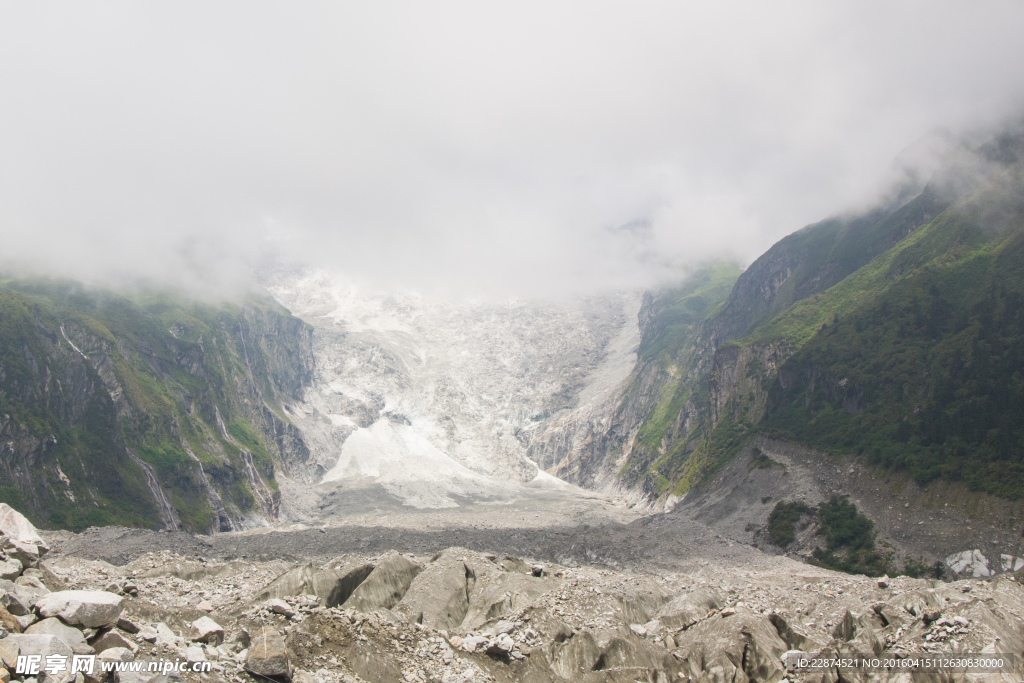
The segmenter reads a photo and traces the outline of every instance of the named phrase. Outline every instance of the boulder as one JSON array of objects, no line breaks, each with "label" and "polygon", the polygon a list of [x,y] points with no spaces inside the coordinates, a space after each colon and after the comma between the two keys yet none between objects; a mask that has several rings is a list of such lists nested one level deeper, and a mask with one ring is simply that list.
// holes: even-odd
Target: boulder
[{"label": "boulder", "polygon": [[682,665],[681,677],[696,680],[703,676],[710,680],[753,680],[774,683],[781,680],[786,673],[781,661],[781,655],[790,649],[781,638],[769,618],[740,608],[735,615],[728,617],[716,616],[706,619],[675,636],[677,647],[673,654],[678,658]]},{"label": "boulder", "polygon": [[266,600],[296,595],[314,595],[321,599],[327,607],[337,606],[345,602],[362,582],[370,575],[374,568],[372,564],[365,564],[319,569],[314,564],[310,563],[303,566],[287,571],[268,585],[258,599]]},{"label": "boulder", "polygon": [[462,558],[469,553],[463,548],[449,548],[436,556],[413,581],[405,595],[394,610],[411,622],[418,622],[437,630],[452,630],[461,624],[468,611],[468,598],[475,583],[475,575]]},{"label": "boulder", "polygon": [[186,660],[191,664],[207,661],[204,653],[202,647],[198,646],[189,646],[186,650]]},{"label": "boulder", "polygon": [[594,637],[588,632],[582,632],[570,638],[556,649],[552,661],[551,668],[558,676],[568,680],[577,680],[581,675],[594,670],[602,655],[602,651]]},{"label": "boulder", "polygon": [[32,613],[32,606],[36,599],[42,595],[42,593],[36,594],[36,589],[17,585],[10,581],[0,581],[0,606],[2,606],[12,615],[16,617],[23,616]]},{"label": "boulder", "polygon": [[185,642],[182,638],[177,636],[165,623],[161,622],[156,625],[157,635],[153,643],[158,647],[163,647],[175,649],[183,647]]},{"label": "boulder", "polygon": [[[20,649],[20,655],[41,655],[44,666],[47,656],[54,655],[64,656],[69,663],[74,651],[67,644],[55,636],[44,634],[29,635],[25,634],[12,634],[4,641],[13,639]],[[69,681],[73,679],[69,672],[70,666],[68,669],[53,676],[47,675],[45,680],[58,682]]]},{"label": "boulder", "polygon": [[780,637],[791,650],[805,652],[818,650],[827,644],[822,639],[813,637],[794,619],[792,623],[781,615],[773,612],[768,617]]},{"label": "boulder", "polygon": [[20,633],[21,629],[17,619],[0,603],[0,626],[10,632],[15,633]]},{"label": "boulder", "polygon": [[488,643],[488,639],[484,636],[476,636],[468,637],[464,639],[460,639],[459,646],[464,650],[471,653],[476,651],[480,647],[484,646]]},{"label": "boulder", "polygon": [[72,625],[97,628],[114,625],[120,616],[123,606],[123,597],[104,591],[71,590],[51,593],[41,598],[35,603],[41,617],[58,617],[66,623]]},{"label": "boulder", "polygon": [[400,602],[421,570],[421,566],[396,552],[392,551],[373,567],[371,572],[351,593],[344,603],[344,607],[367,613],[380,609],[391,609]]},{"label": "boulder", "polygon": [[8,557],[12,557],[20,561],[24,567],[36,566],[39,559],[50,550],[42,539],[35,528],[25,517],[5,503],[0,503],[0,546]]},{"label": "boulder", "polygon": [[124,648],[130,650],[133,654],[138,652],[138,645],[127,639],[114,630],[110,630],[100,636],[91,643],[97,654],[112,648]]},{"label": "boulder", "polygon": [[82,655],[94,654],[95,649],[89,645],[81,631],[66,625],[57,618],[46,618],[24,629],[26,634],[35,635],[51,635],[60,639],[71,648],[74,653]]},{"label": "boulder", "polygon": [[285,642],[280,633],[272,628],[264,628],[253,641],[249,649],[244,668],[249,672],[258,676],[287,680],[291,679],[292,669]]},{"label": "boulder", "polygon": [[650,671],[667,671],[669,678],[674,678],[674,673],[680,667],[671,655],[664,649],[657,646],[646,640],[613,636],[601,648],[601,656],[595,666],[597,670],[614,669],[642,669]]},{"label": "boulder", "polygon": [[287,617],[294,616],[295,612],[287,602],[281,599],[275,598],[267,601],[266,607],[274,613],[283,615]]},{"label": "boulder", "polygon": [[17,641],[11,637],[0,639],[0,665],[10,670],[15,670],[17,659],[20,653],[20,647]]},{"label": "boulder", "polygon": [[621,607],[621,618],[624,624],[643,624],[656,617],[660,610],[671,598],[657,582],[649,577],[640,577],[635,584],[630,584],[620,589],[615,595]]},{"label": "boulder", "polygon": [[707,616],[710,611],[720,609],[725,603],[725,597],[716,590],[708,588],[699,588],[691,592],[678,596],[659,608],[655,616],[662,625],[669,629],[675,629],[684,628]]},{"label": "boulder", "polygon": [[13,617],[17,620],[17,625],[22,628],[23,633],[32,625],[39,621],[39,617],[33,612],[30,612],[24,616],[17,616]]},{"label": "boulder", "polygon": [[132,634],[136,634],[140,632],[140,626],[136,624],[132,621],[123,617],[121,617],[117,620],[116,627],[126,633]]},{"label": "boulder", "polygon": [[202,617],[192,623],[192,629],[191,640],[198,642],[208,643],[214,646],[221,644],[224,640],[225,633],[224,628],[209,617]]},{"label": "boulder", "polygon": [[113,647],[100,652],[97,656],[98,659],[111,662],[129,662],[134,660],[134,653],[127,648],[119,647]]},{"label": "boulder", "polygon": [[23,575],[16,578],[13,582],[17,585],[34,589],[40,591],[44,594],[49,593],[49,590],[38,577],[25,575]]},{"label": "boulder", "polygon": [[501,634],[495,637],[488,642],[486,652],[489,654],[501,657],[508,657],[514,648],[514,642],[512,638],[507,634]]},{"label": "boulder", "polygon": [[4,580],[13,581],[20,576],[23,570],[22,563],[17,559],[13,558],[9,558],[0,562],[0,580]]},{"label": "boulder", "polygon": [[462,623],[462,629],[476,629],[490,620],[508,615],[526,607],[542,594],[561,584],[563,580],[550,577],[535,578],[528,574],[498,571],[496,566],[491,571],[474,563],[470,566],[476,577],[473,590],[469,597],[468,611]]}]

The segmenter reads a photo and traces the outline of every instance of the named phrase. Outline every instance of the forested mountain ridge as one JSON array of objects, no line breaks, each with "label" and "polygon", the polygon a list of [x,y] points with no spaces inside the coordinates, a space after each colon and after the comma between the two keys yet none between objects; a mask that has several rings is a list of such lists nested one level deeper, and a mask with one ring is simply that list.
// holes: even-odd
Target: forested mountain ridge
[{"label": "forested mountain ridge", "polygon": [[[785,237],[740,275],[726,300],[691,333],[690,347],[701,349],[689,393],[695,398],[674,415],[681,427],[653,448],[640,437],[630,444],[620,478],[628,486],[641,487],[649,498],[680,495],[699,483],[758,433],[833,452],[860,454],[871,464],[909,473],[922,484],[940,477],[1001,496],[1016,498],[1024,494],[1024,441],[1021,437],[1021,296],[1024,291],[1024,188],[1020,161],[1024,158],[1024,134],[1012,130],[974,145],[964,145],[916,196],[856,215],[826,220]],[[660,327],[642,327],[644,345],[655,345],[664,334]],[[652,299],[651,306],[659,306],[676,295],[668,292]]]}]

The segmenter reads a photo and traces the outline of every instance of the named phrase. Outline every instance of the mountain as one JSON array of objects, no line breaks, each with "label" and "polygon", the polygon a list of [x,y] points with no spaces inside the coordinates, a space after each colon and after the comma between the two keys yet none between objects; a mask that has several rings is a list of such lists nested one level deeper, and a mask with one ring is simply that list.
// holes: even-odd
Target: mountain
[{"label": "mountain", "polygon": [[0,500],[19,508],[43,526],[76,530],[95,525],[117,524],[213,531],[264,525],[278,520],[281,497],[276,479],[281,468],[301,476],[309,454],[301,435],[283,414],[281,404],[298,394],[312,373],[311,329],[266,296],[253,296],[238,304],[196,303],[163,291],[127,297],[62,281],[6,279],[0,285]]},{"label": "mountain", "polygon": [[268,291],[233,303],[198,302],[166,291],[119,294],[70,282],[8,278],[0,286],[0,498],[45,527],[72,529],[114,524],[207,532],[235,530],[331,515],[330,500],[372,509],[381,502],[406,509],[457,507],[472,501],[509,500],[524,489],[561,489],[567,486],[528,458],[532,436],[555,416],[607,398],[632,369],[636,359],[638,294],[620,294],[559,303],[526,301],[444,301],[417,294],[366,290],[329,273],[277,272],[263,276]]},{"label": "mountain", "polygon": [[369,491],[413,509],[457,507],[460,501],[507,498],[522,486],[557,486],[561,484],[531,460],[534,435],[561,415],[603,402],[629,374],[636,360],[638,294],[607,295],[563,302],[463,300],[444,300],[410,292],[376,291],[348,281],[339,274],[323,272],[280,272],[264,274],[263,283],[276,299],[313,326],[314,376],[301,401],[285,405],[289,417],[302,432],[318,460],[323,486],[308,497],[304,514],[311,514],[321,495],[334,489]]},{"label": "mountain", "polygon": [[[850,453],[885,471],[908,474],[921,487],[939,479],[1007,499],[1024,495],[1024,446],[1021,423],[1021,297],[1024,292],[1024,183],[1020,161],[1024,156],[1024,133],[1012,128],[990,138],[963,143],[922,189],[902,192],[871,210],[821,221],[784,238],[746,269],[719,304],[685,330],[665,324],[661,317],[685,300],[686,289],[649,295],[641,312],[641,361],[628,380],[648,398],[639,418],[626,408],[637,403],[625,395],[609,433],[624,432],[623,450],[598,478],[613,472],[618,485],[642,491],[648,500],[674,500],[705,481],[758,434],[832,453]],[[668,373],[652,376],[643,349],[660,349],[663,366],[685,371],[686,380],[676,383]],[[574,467],[585,470],[607,455],[596,455]]]},{"label": "mountain", "polygon": [[[0,497],[46,528],[117,524],[211,532],[330,517],[345,508],[423,510],[508,502],[525,491],[579,492],[577,486],[651,510],[677,508],[746,542],[757,543],[776,502],[788,500],[774,520],[832,510],[915,552],[960,551],[980,514],[995,528],[1015,529],[1024,493],[1023,367],[1024,337],[1024,132],[1014,127],[997,135],[961,142],[925,184],[906,183],[870,208],[816,222],[782,239],[746,269],[713,263],[691,271],[676,286],[652,292],[607,294],[569,301],[445,300],[411,292],[372,291],[336,273],[282,270],[260,274],[263,290],[231,303],[198,302],[166,291],[109,292],[65,281],[8,278],[0,285]],[[910,535],[906,525],[936,522],[926,510],[942,498],[964,518]]]}]

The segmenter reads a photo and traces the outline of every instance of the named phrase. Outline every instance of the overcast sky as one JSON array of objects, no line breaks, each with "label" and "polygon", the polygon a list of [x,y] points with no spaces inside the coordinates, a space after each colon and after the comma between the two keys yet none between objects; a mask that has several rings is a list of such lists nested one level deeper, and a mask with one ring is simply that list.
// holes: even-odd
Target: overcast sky
[{"label": "overcast sky", "polygon": [[1024,2],[593,2],[285,2],[0,2],[0,260],[78,277],[143,276],[223,285],[266,256],[336,268],[377,283],[466,293],[531,294],[649,285],[701,260],[728,257],[747,264],[783,235],[870,197],[901,149],[933,131],[985,125],[1024,111]]}]

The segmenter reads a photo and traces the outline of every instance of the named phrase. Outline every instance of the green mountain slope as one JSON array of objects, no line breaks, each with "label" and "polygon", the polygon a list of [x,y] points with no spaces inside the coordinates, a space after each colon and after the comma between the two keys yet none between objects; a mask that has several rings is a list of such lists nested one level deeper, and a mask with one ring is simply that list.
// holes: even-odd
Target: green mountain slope
[{"label": "green mountain slope", "polygon": [[[713,472],[755,434],[764,433],[829,451],[860,453],[872,464],[910,472],[921,483],[941,477],[1008,498],[1024,495],[1024,442],[1021,425],[1021,298],[1024,293],[1024,185],[1019,159],[1024,158],[1024,135],[1014,129],[960,150],[922,191],[868,212],[814,224],[780,241],[739,276],[727,299],[690,331],[688,357],[675,356],[690,372],[670,395],[694,397],[685,405],[660,403],[668,409],[650,413],[629,452],[621,478],[652,496],[684,493]],[[670,348],[664,326],[642,325],[643,348]],[[686,426],[659,432],[650,427],[662,423]]]},{"label": "green mountain slope", "polygon": [[[871,463],[909,471],[920,484],[939,478],[965,481],[974,489],[1016,499],[1024,495],[1024,259],[1024,207],[1006,197],[1024,199],[1024,185],[1015,166],[1000,182],[943,214],[872,266],[857,285],[861,303],[848,303],[853,285],[840,285],[822,295],[813,317],[799,310],[768,327],[792,330],[795,339],[809,338],[780,369],[770,395],[768,412],[761,428],[793,440],[830,450],[863,453]],[[813,326],[824,311],[832,311],[832,319],[808,334],[809,320]],[[999,207],[998,221],[990,208]]]},{"label": "green mountain slope", "polygon": [[296,396],[310,375],[310,330],[269,298],[252,297],[238,305],[206,305],[163,293],[141,294],[130,298],[65,282],[9,279],[0,283],[0,435],[5,443],[0,454],[0,499],[22,511],[41,527],[74,529],[113,523],[209,531],[261,524],[276,517],[280,501],[274,468],[304,455],[302,441],[281,410],[281,401]]}]

